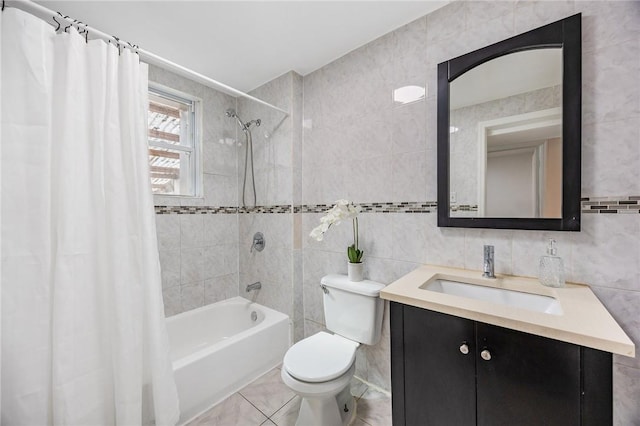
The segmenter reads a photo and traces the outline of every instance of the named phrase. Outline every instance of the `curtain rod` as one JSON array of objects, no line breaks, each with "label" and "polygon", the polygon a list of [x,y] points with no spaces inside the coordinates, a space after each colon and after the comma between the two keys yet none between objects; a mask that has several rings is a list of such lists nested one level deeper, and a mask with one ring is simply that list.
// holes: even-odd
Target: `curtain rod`
[{"label": "curtain rod", "polygon": [[73,18],[62,16],[60,14],[30,0],[5,0],[3,3],[5,7],[11,7],[19,9],[31,14],[53,25],[50,21],[54,18],[64,21],[69,25],[73,25],[82,29],[87,29],[92,39],[100,39],[107,41],[115,42],[119,45],[131,49],[139,54],[140,60],[173,72],[177,74],[212,88],[221,90],[231,95],[240,96],[281,112],[289,116],[288,112],[267,102],[252,96],[246,93],[217,81],[206,76],[138,47],[132,47],[127,43],[121,41],[115,37],[76,21]]}]

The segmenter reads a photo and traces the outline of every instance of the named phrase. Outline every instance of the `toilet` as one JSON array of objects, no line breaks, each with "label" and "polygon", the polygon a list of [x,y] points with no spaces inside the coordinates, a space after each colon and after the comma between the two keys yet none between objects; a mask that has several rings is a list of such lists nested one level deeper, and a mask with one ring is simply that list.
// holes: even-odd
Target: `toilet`
[{"label": "toilet", "polygon": [[348,425],[355,417],[355,401],[350,392],[350,382],[355,370],[356,351],[360,344],[373,345],[379,341],[381,332],[384,303],[378,296],[380,291],[386,285],[368,280],[353,283],[346,275],[332,274],[322,278],[321,282],[326,328],[335,334],[319,332],[296,343],[285,353],[281,374],[284,383],[294,392],[302,398],[296,426],[339,426]]}]

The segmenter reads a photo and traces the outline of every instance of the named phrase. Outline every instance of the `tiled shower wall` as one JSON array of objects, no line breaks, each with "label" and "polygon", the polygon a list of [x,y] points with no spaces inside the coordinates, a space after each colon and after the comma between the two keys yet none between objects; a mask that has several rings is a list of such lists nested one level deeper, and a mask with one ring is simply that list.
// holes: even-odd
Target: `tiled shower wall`
[{"label": "tiled shower wall", "polygon": [[[302,166],[303,204],[330,204],[340,197],[358,202],[429,201],[436,200],[436,66],[440,62],[579,12],[583,15],[583,104],[582,193],[584,197],[640,196],[640,82],[640,2],[541,1],[454,2],[380,38],[304,77],[304,137]],[[567,280],[589,284],[631,338],[640,346],[640,214],[633,214],[582,214],[582,232],[576,233],[438,228],[435,213],[364,213],[360,220],[361,243],[365,251],[365,276],[387,284],[423,263],[482,269],[482,244],[494,244],[497,272],[535,277],[537,257],[544,253],[547,237],[556,238],[566,266]],[[303,213],[304,314],[306,336],[324,326],[319,280],[325,273],[346,272],[346,246],[350,244],[351,232],[349,223],[331,229],[320,244],[307,237],[321,214]],[[614,357],[614,416],[616,425],[640,424],[640,358]],[[390,390],[388,323],[386,316],[383,339],[377,346],[360,349],[357,360],[357,375]],[[393,104],[392,91],[400,86],[427,84],[427,99],[403,106]]]},{"label": "tiled shower wall", "polygon": [[[302,133],[302,76],[290,72],[254,90],[251,94],[289,111],[289,116],[246,99],[240,100],[156,67],[150,67],[149,80],[202,99],[203,197],[183,197],[155,196],[157,233],[159,245],[165,314],[169,316],[239,295],[288,314],[293,322],[292,332],[295,340],[303,338],[302,271],[300,225],[300,212],[294,214],[293,203],[300,204],[301,184],[300,156]],[[258,209],[242,207],[246,139],[235,121],[226,117],[224,113],[229,108],[235,108],[244,122],[260,118],[261,126],[252,128],[254,168]],[[267,246],[263,252],[250,251],[253,234],[258,231],[264,234]],[[256,281],[262,282],[262,290],[250,294],[245,293],[246,285]],[[246,186],[247,206],[253,206],[251,178],[248,174]],[[298,224],[298,232],[294,232],[294,223]]]},{"label": "tiled shower wall", "polygon": [[[299,340],[303,335],[302,293],[301,272],[302,264],[296,261],[300,256],[300,232],[295,232],[293,207],[295,200],[300,198],[300,178],[299,163],[294,154],[299,152],[302,139],[302,77],[294,72],[290,72],[254,90],[250,94],[290,112],[289,116],[246,99],[238,100],[238,111],[245,120],[260,118],[263,124],[253,131],[254,165],[257,200],[256,206],[271,206],[270,210],[279,213],[264,213],[251,209],[241,209],[239,216],[240,242],[239,248],[240,294],[244,293],[244,285],[260,280],[263,288],[252,297],[257,302],[285,313],[293,320],[293,340]],[[267,244],[262,252],[249,252],[254,232],[263,232]],[[239,151],[238,183],[239,199],[242,205],[242,187],[245,159],[244,146]],[[247,203],[251,205],[249,184],[247,180]]]},{"label": "tiled shower wall", "polygon": [[156,214],[156,220],[162,276],[163,295],[166,315],[168,316],[238,295],[238,216],[234,209],[237,205],[237,146],[219,142],[223,139],[236,139],[235,123],[224,115],[224,110],[237,107],[235,98],[155,67],[149,66],[149,80],[197,97],[202,100],[203,198],[154,196],[155,206],[186,206],[233,207],[229,213],[218,212],[214,214]]}]

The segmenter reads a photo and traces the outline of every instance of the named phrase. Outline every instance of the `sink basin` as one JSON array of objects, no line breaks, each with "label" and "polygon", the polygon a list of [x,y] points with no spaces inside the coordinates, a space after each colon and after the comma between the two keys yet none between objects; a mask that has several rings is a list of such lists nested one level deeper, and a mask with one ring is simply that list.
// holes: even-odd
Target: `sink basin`
[{"label": "sink basin", "polygon": [[425,290],[483,301],[549,314],[554,315],[562,315],[563,313],[560,303],[553,297],[522,292],[454,281],[443,279],[435,279],[423,286]]}]

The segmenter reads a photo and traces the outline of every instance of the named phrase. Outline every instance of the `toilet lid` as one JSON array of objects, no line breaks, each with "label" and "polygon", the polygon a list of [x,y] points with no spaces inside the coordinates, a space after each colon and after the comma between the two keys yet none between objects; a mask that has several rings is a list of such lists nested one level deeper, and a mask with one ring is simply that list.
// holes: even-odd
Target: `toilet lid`
[{"label": "toilet lid", "polygon": [[355,353],[359,344],[342,337],[324,332],[320,332],[293,345],[287,352],[283,361],[283,366],[290,375],[299,380],[309,382],[325,382],[340,376],[349,370],[355,359]]}]

